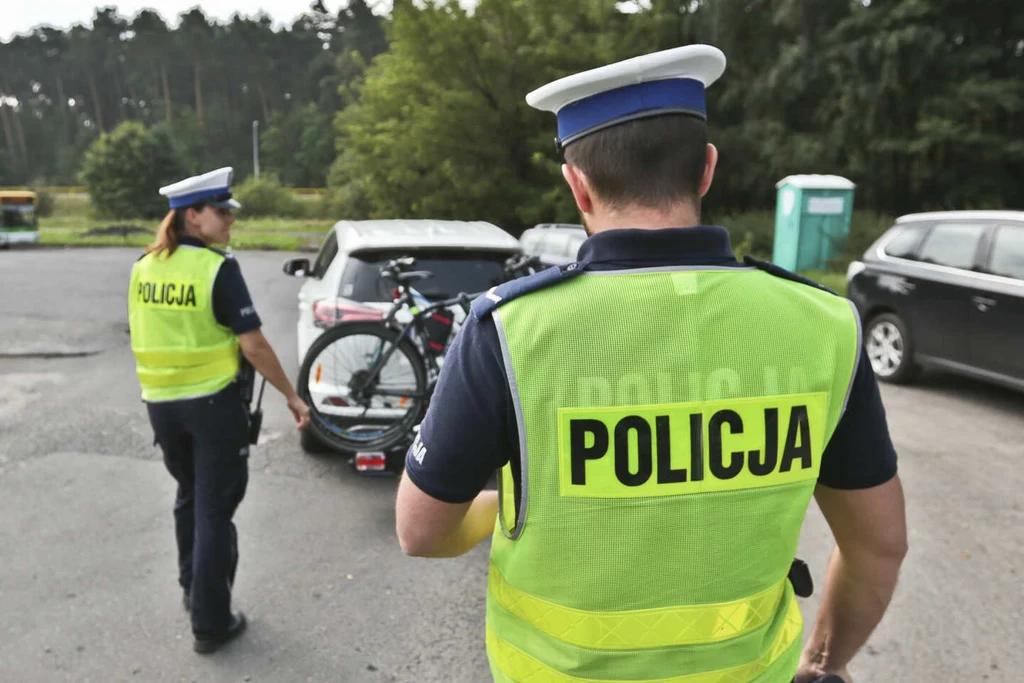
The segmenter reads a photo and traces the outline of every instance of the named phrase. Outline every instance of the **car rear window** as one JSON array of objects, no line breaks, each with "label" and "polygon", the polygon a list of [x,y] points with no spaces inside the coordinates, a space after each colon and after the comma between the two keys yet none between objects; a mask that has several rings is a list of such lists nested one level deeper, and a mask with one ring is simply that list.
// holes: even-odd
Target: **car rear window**
[{"label": "car rear window", "polygon": [[983,224],[965,223],[938,223],[929,233],[919,253],[918,259],[923,262],[961,269],[969,269],[973,266],[979,241],[985,228]]},{"label": "car rear window", "polygon": [[447,251],[427,250],[406,250],[390,252],[358,252],[350,255],[341,280],[339,295],[356,301],[371,302],[391,302],[391,291],[398,283],[380,277],[381,268],[391,259],[412,255],[416,260],[415,270],[425,270],[434,274],[429,278],[415,281],[411,286],[431,300],[439,300],[456,296],[461,292],[472,294],[481,293],[505,281],[504,262],[512,253],[496,252]]},{"label": "car rear window", "polygon": [[996,232],[992,247],[991,262],[989,270],[992,274],[1024,280],[1024,227],[1012,227],[1002,226]]}]

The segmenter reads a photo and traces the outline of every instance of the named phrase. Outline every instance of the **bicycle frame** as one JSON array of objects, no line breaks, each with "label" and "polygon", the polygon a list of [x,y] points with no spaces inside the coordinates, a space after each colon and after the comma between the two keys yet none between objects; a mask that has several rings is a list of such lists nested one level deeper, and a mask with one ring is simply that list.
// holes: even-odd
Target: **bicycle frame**
[{"label": "bicycle frame", "polygon": [[[412,328],[415,333],[416,350],[423,361],[428,373],[427,386],[424,392],[411,392],[399,390],[377,389],[378,395],[402,398],[428,398],[432,393],[440,371],[436,355],[428,351],[428,343],[421,322],[434,311],[460,305],[468,316],[471,301],[485,292],[470,294],[461,291],[456,297],[421,306],[415,300],[414,289],[396,277],[398,296],[394,297],[393,304],[382,320],[385,327],[396,331],[399,339],[406,337]],[[371,364],[370,372],[363,385],[354,391],[362,391],[377,379],[381,370],[398,347],[397,343],[384,350],[378,348],[377,355]],[[506,262],[506,275],[519,274],[522,270],[537,266],[540,262],[534,257],[521,257]],[[396,315],[404,306],[412,313],[412,319],[406,323],[396,323]],[[414,262],[410,258],[405,265],[410,265]],[[397,275],[401,270],[390,271]]]},{"label": "bicycle frame", "polygon": [[[409,334],[410,330],[414,331],[417,344],[416,348],[428,371],[428,383],[425,392],[411,392],[403,390],[376,389],[377,395],[410,398],[425,398],[431,395],[440,370],[435,355],[426,351],[427,343],[423,329],[418,323],[435,311],[449,308],[458,304],[468,313],[471,300],[477,296],[461,293],[456,297],[422,306],[416,304],[411,287],[403,283],[398,284],[399,295],[381,322],[386,326],[396,331],[399,339]],[[399,346],[392,344],[382,352],[380,347],[371,365],[371,370],[360,390],[364,389],[376,380],[381,370]],[[412,314],[412,319],[405,323],[396,323],[396,314],[406,306]]]}]

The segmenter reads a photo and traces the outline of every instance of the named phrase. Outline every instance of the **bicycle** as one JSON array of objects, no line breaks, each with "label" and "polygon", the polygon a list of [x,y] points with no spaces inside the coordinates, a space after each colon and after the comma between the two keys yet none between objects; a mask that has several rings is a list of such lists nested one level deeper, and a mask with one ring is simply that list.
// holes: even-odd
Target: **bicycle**
[{"label": "bicycle", "polygon": [[[395,281],[391,308],[377,320],[342,321],[321,334],[308,349],[299,373],[298,386],[300,395],[311,408],[310,427],[321,440],[335,449],[346,452],[385,450],[409,439],[425,413],[438,378],[448,342],[457,330],[453,308],[457,307],[468,317],[472,300],[481,294],[460,293],[454,297],[431,303],[410,284],[432,276],[429,271],[413,270],[416,261],[412,256],[391,260],[381,269],[380,277]],[[503,271],[506,280],[536,271],[540,264],[536,257],[517,255],[506,260]],[[409,320],[399,321],[401,311],[407,311]]]}]

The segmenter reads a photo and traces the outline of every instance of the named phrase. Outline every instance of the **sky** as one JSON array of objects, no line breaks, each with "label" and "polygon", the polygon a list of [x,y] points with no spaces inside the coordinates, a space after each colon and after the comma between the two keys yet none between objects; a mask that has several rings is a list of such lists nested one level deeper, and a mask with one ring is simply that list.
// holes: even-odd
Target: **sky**
[{"label": "sky", "polygon": [[[256,15],[262,8],[274,21],[276,26],[289,26],[297,16],[308,10],[312,0],[250,0],[246,2],[235,0],[129,0],[113,0],[100,4],[93,0],[2,0],[0,12],[0,41],[8,41],[13,35],[27,32],[39,25],[45,24],[65,29],[76,23],[90,25],[97,6],[115,6],[122,17],[131,18],[141,10],[147,8],[155,10],[172,26],[176,25],[178,16],[196,6],[201,6],[206,15],[222,21],[229,20],[232,14],[238,12],[245,16]],[[368,4],[380,11],[386,11],[391,3],[383,0],[371,0]],[[324,5],[332,12],[336,12],[345,0],[325,0]]]}]

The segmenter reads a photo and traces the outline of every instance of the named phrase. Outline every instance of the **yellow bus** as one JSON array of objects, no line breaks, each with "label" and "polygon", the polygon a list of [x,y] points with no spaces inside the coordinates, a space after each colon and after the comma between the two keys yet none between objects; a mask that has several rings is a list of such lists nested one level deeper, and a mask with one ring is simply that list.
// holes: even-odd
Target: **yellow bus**
[{"label": "yellow bus", "polygon": [[37,194],[31,191],[11,190],[0,191],[0,249],[12,244],[37,243],[41,240],[36,212],[37,202]]}]

